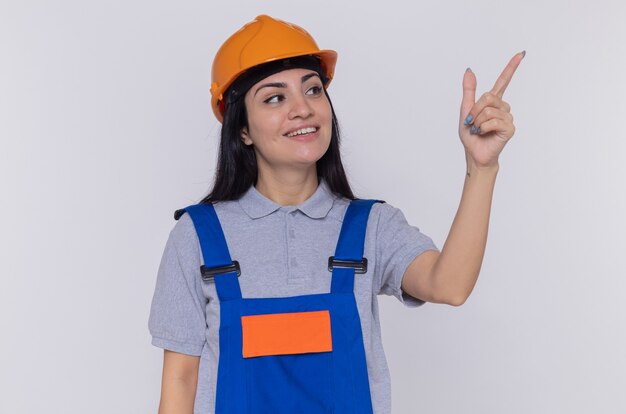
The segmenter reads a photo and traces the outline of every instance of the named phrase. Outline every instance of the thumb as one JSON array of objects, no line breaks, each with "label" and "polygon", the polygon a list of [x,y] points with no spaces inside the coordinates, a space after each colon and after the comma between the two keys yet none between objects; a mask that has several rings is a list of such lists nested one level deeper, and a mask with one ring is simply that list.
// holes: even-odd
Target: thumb
[{"label": "thumb", "polygon": [[476,82],[476,78],[474,74],[469,67],[465,71],[462,84],[463,90],[463,94],[461,106],[460,110],[461,124],[463,122],[475,103]]}]

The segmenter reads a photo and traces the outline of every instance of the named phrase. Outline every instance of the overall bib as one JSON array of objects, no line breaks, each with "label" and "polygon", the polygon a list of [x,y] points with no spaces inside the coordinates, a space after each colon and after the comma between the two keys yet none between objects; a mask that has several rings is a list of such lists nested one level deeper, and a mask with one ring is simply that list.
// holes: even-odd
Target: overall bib
[{"label": "overall bib", "polygon": [[346,210],[334,256],[329,257],[328,269],[332,272],[330,293],[274,298],[242,298],[238,277],[242,274],[238,262],[232,260],[218,217],[212,204],[197,204],[175,211],[176,220],[186,212],[190,215],[199,239],[204,265],[200,268],[204,282],[214,282],[220,302],[219,357],[215,414],[372,414],[372,406],[361,326],[354,293],[354,273],[366,273],[368,260],[363,257],[366,227],[372,205],[382,200],[352,200]]}]

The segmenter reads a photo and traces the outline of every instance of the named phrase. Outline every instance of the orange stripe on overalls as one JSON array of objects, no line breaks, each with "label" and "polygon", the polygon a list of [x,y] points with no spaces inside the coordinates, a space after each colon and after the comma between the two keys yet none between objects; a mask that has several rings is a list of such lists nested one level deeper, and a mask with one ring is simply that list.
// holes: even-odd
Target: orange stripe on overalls
[{"label": "orange stripe on overalls", "polygon": [[315,352],[327,352],[332,351],[332,342],[330,316],[328,309],[323,311],[303,312],[242,316],[243,354],[244,358],[273,355],[301,354]]}]

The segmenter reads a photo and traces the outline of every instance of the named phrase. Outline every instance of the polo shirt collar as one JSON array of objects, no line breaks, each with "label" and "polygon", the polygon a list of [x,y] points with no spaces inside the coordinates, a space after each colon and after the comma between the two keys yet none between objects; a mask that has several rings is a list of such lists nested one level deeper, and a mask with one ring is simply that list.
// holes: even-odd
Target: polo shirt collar
[{"label": "polo shirt collar", "polygon": [[296,207],[306,215],[311,218],[316,219],[324,218],[328,213],[332,207],[335,199],[336,198],[324,180],[320,178],[320,183],[314,194],[298,206]]},{"label": "polo shirt collar", "polygon": [[[317,219],[325,217],[330,210],[334,202],[335,196],[330,189],[324,179],[321,179],[317,189],[312,196],[299,205],[294,207],[311,218]],[[244,211],[253,219],[264,217],[278,210],[282,207],[259,192],[253,184],[249,188],[238,201]]]}]

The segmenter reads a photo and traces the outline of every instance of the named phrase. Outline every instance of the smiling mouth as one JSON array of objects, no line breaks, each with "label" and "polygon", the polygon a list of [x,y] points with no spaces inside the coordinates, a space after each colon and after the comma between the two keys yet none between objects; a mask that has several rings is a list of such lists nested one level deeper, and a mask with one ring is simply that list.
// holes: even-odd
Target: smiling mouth
[{"label": "smiling mouth", "polygon": [[298,136],[302,135],[306,135],[311,133],[315,133],[318,129],[317,127],[306,127],[308,128],[304,128],[285,134],[285,136],[290,137]]}]

